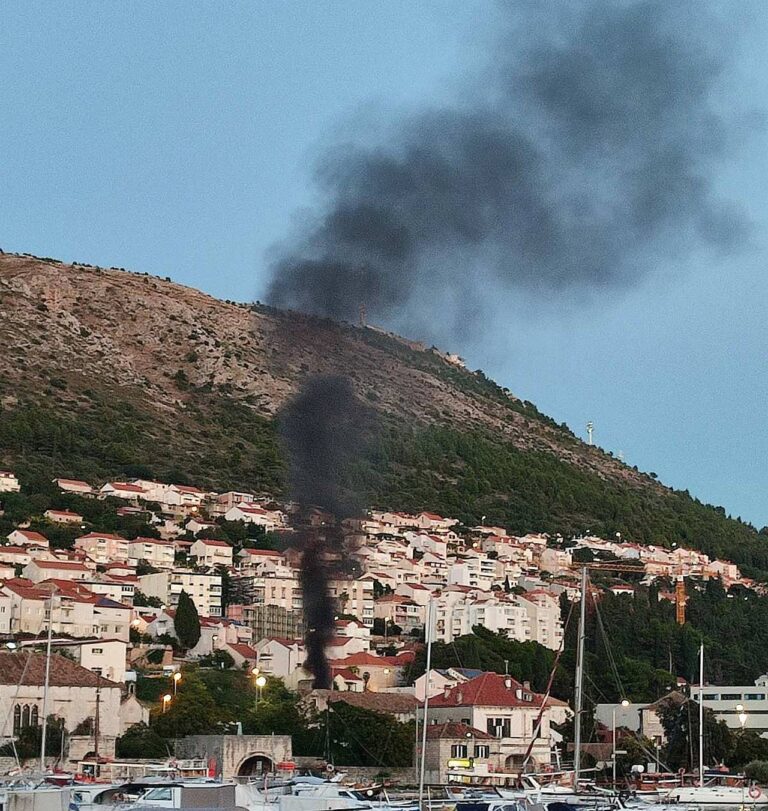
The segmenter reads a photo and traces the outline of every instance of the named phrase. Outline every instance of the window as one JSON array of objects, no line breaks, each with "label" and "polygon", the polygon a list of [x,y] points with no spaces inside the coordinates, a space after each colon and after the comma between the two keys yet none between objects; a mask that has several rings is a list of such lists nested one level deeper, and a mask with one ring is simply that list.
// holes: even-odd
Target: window
[{"label": "window", "polygon": [[765,693],[747,693],[743,696],[745,700],[765,700]]},{"label": "window", "polygon": [[490,746],[487,744],[475,744],[474,754],[475,758],[487,759],[490,754]]},{"label": "window", "polygon": [[719,700],[719,694],[705,693],[702,697],[704,701],[714,701]]},{"label": "window", "polygon": [[93,648],[92,650],[92,654],[97,655],[99,655],[103,653],[103,649],[101,648]]},{"label": "window", "polygon": [[13,728],[14,736],[18,734],[21,728],[21,706],[17,704],[14,708],[13,721]]},{"label": "window", "polygon": [[161,801],[172,801],[172,789],[169,787],[165,787],[150,789],[144,796],[144,800]]},{"label": "window", "polygon": [[30,722],[32,726],[38,726],[38,710],[37,705],[33,706],[31,711]]},{"label": "window", "polygon": [[742,699],[742,695],[739,693],[723,693],[720,700],[726,701],[731,700],[739,701]]},{"label": "window", "polygon": [[468,748],[466,744],[455,744],[451,746],[451,758],[456,759],[462,759],[467,757],[468,753]]},{"label": "window", "polygon": [[24,705],[22,712],[21,723],[22,727],[26,727],[30,726],[30,709],[29,705]]},{"label": "window", "polygon": [[511,737],[511,718],[493,717],[488,719],[487,724],[487,729],[488,733],[498,738]]}]

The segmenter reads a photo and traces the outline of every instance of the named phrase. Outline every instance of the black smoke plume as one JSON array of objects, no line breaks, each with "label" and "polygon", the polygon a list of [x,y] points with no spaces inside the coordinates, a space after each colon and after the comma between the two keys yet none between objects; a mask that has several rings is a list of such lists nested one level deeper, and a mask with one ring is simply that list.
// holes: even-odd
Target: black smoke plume
[{"label": "black smoke plume", "polygon": [[522,293],[544,298],[631,284],[668,259],[703,246],[727,247],[740,236],[740,218],[716,199],[709,177],[726,144],[726,126],[714,111],[712,96],[722,72],[722,52],[704,2],[611,2],[511,3],[502,7],[510,28],[492,49],[489,71],[453,106],[425,110],[398,122],[383,143],[365,147],[343,144],[327,153],[316,170],[323,201],[307,229],[275,263],[268,295],[271,304],[353,321],[362,303],[376,319],[393,324],[405,322],[428,335],[447,317],[464,324],[484,302],[509,299]]},{"label": "black smoke plume", "polygon": [[[329,555],[342,552],[340,520],[360,512],[360,503],[348,484],[351,463],[361,452],[371,427],[371,414],[356,398],[350,381],[342,376],[311,377],[284,410],[280,419],[282,437],[289,459],[291,493],[302,509],[299,537],[302,550],[300,581],[303,596],[307,654],[306,666],[313,676],[313,687],[324,689],[331,688],[331,672],[324,649],[334,633],[334,603],[328,589]],[[330,514],[333,520],[320,527],[310,527],[310,511],[315,506]]]}]

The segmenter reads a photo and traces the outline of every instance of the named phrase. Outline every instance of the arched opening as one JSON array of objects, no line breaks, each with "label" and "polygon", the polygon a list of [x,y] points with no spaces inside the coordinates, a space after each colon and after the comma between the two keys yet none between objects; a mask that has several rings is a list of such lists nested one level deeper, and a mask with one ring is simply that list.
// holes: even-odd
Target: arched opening
[{"label": "arched opening", "polygon": [[30,721],[31,726],[38,726],[39,719],[38,708],[36,705],[32,705]]},{"label": "arched opening", "polygon": [[[514,755],[514,754],[507,757],[505,761],[505,767],[506,771],[517,772],[522,770],[525,760],[525,755]],[[529,758],[528,765],[533,764],[533,758]]]},{"label": "arched opening", "polygon": [[21,725],[26,728],[26,727],[30,726],[30,709],[29,705],[24,705],[22,712],[22,720]]},{"label": "arched opening", "polygon": [[257,776],[266,774],[272,772],[274,768],[273,762],[269,757],[262,755],[251,755],[243,760],[238,769],[237,776]]},{"label": "arched opening", "polygon": [[14,735],[18,735],[20,731],[21,727],[21,706],[17,704],[14,708],[13,719],[13,731]]}]

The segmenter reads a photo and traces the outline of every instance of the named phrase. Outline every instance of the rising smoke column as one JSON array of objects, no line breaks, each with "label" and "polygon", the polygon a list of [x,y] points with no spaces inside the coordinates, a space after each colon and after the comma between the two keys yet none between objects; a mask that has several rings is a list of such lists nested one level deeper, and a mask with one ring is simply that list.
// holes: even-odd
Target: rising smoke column
[{"label": "rising smoke column", "polygon": [[[334,632],[334,603],[328,589],[329,574],[326,553],[341,551],[342,536],[339,521],[358,513],[361,506],[355,494],[344,490],[350,463],[361,454],[371,423],[371,414],[356,398],[350,381],[343,377],[325,376],[307,379],[299,393],[287,405],[280,417],[281,434],[288,455],[292,498],[302,506],[304,524],[299,531],[302,558],[300,580],[303,596],[307,654],[306,666],[313,675],[315,688],[327,689],[331,688],[331,671],[325,655],[325,648]],[[318,506],[334,515],[336,524],[315,529],[307,526],[307,509]]]},{"label": "rising smoke column", "polygon": [[419,112],[395,123],[387,138],[375,146],[340,144],[321,159],[315,173],[322,201],[308,227],[284,248],[274,264],[268,297],[271,304],[353,321],[361,304],[380,322],[402,322],[403,315],[424,337],[447,317],[464,324],[484,302],[510,300],[522,292],[540,299],[633,284],[657,264],[703,246],[727,247],[740,236],[740,218],[715,198],[709,177],[726,144],[726,125],[714,112],[711,97],[722,72],[721,55],[705,2],[612,2],[510,3],[502,7],[510,28],[491,51],[490,67],[467,95],[474,101]]}]

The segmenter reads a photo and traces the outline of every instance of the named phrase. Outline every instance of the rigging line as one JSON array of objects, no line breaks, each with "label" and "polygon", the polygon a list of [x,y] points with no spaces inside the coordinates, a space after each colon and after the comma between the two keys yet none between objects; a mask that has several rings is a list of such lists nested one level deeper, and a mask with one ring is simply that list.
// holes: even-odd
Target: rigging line
[{"label": "rigging line", "polygon": [[572,617],[575,603],[571,602],[569,611],[564,628],[559,648],[556,654],[546,687],[545,693],[542,702],[536,721],[531,739],[524,757],[523,767],[524,769],[531,755],[532,750],[543,722],[543,717],[547,702],[550,697],[554,679],[565,644],[566,633]]},{"label": "rigging line", "polygon": [[596,615],[606,651],[609,664],[616,682],[616,685],[619,690],[619,696],[625,695],[624,687],[620,677],[613,652],[611,647],[610,640],[606,632],[601,612],[596,600],[594,602]]},{"label": "rigging line", "polygon": [[[328,707],[329,714],[328,719],[331,711],[341,722],[352,739],[379,765],[384,765],[383,759],[384,752],[380,755],[376,755],[372,752],[367,747],[357,736],[342,715],[331,709],[330,701]],[[327,721],[329,728],[331,722]]]}]

